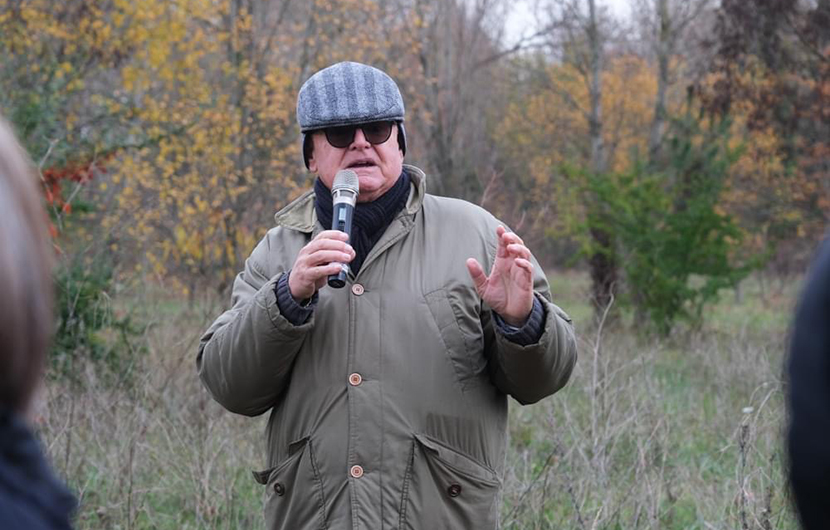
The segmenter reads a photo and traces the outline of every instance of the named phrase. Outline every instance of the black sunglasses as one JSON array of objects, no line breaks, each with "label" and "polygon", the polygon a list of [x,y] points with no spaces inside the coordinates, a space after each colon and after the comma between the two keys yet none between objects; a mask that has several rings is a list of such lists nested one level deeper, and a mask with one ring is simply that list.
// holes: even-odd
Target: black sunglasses
[{"label": "black sunglasses", "polygon": [[375,145],[381,144],[385,142],[390,138],[393,124],[395,122],[387,121],[380,121],[354,125],[332,127],[324,129],[325,136],[329,144],[336,148],[346,148],[354,141],[355,133],[359,127],[362,131],[364,136],[369,143]]}]

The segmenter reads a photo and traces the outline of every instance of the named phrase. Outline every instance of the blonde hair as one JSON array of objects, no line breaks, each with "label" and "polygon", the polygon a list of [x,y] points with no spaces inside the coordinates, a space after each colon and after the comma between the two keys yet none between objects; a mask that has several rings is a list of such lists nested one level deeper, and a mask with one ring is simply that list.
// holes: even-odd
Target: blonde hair
[{"label": "blonde hair", "polygon": [[0,406],[19,411],[26,409],[42,374],[54,318],[52,306],[53,300],[52,273],[53,255],[48,229],[48,223],[33,165],[28,156],[16,139],[8,123],[0,115]]}]

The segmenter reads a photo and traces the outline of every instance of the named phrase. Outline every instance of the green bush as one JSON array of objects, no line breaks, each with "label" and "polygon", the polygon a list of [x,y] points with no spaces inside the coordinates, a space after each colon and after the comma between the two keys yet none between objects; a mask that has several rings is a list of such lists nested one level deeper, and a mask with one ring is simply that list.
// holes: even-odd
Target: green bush
[{"label": "green bush", "polygon": [[[101,170],[100,162],[94,169],[91,162],[104,153],[82,141],[71,144],[67,139],[69,133],[64,126],[68,96],[60,92],[60,87],[53,83],[29,89],[10,89],[0,94],[0,111],[8,114],[15,129],[30,156],[38,165],[37,169],[45,190],[44,205],[54,229],[54,244],[60,247],[60,264],[55,274],[56,325],[50,357],[51,375],[79,383],[81,370],[91,363],[99,375],[112,382],[130,382],[137,357],[145,351],[140,340],[145,331],[128,316],[117,316],[109,294],[113,291],[113,271],[105,260],[89,258],[91,248],[79,244],[76,221],[84,222],[83,215],[95,213],[96,205],[77,193]],[[50,64],[41,67],[57,68]],[[20,83],[30,82],[21,78]]]},{"label": "green bush", "polygon": [[733,287],[761,262],[758,257],[737,256],[743,234],[735,221],[717,208],[729,170],[739,154],[738,150],[728,148],[729,122],[725,120],[706,128],[696,119],[688,115],[673,122],[662,160],[645,163],[639,160],[628,172],[621,174],[586,175],[587,189],[601,207],[593,210],[587,218],[586,229],[601,229],[612,236],[612,247],[600,250],[614,254],[624,273],[625,285],[622,302],[635,308],[638,318],[660,334],[668,334],[679,319],[695,325],[700,324],[704,307],[716,299],[721,288]]},{"label": "green bush", "polygon": [[145,352],[141,339],[145,330],[134,323],[129,315],[119,317],[114,310],[110,295],[113,285],[112,268],[104,265],[83,266],[76,264],[60,268],[55,277],[57,321],[51,354],[51,366],[55,375],[79,383],[78,375],[85,364],[91,363],[99,374],[111,382],[130,382],[138,357]]}]

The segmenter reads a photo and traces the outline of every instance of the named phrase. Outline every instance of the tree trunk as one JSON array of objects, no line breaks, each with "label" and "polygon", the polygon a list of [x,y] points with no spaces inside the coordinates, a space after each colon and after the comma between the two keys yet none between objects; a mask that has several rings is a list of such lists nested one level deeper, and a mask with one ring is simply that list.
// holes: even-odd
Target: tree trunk
[{"label": "tree trunk", "polygon": [[667,113],[666,106],[666,95],[669,82],[669,61],[671,50],[671,27],[667,4],[667,0],[655,0],[658,23],[658,30],[656,50],[658,65],[658,82],[654,113],[649,136],[649,160],[654,163],[659,156],[664,132]]},{"label": "tree trunk", "polygon": [[[587,31],[589,47],[590,94],[589,129],[591,152],[590,168],[593,175],[602,175],[607,170],[603,136],[602,107],[602,40],[599,31],[595,0],[588,0],[589,16]],[[590,234],[596,249],[589,259],[593,301],[596,319],[601,318],[614,296],[618,274],[618,266],[614,251],[613,237],[604,229],[593,227]],[[595,203],[591,207],[598,210],[601,206]]]},{"label": "tree trunk", "polygon": [[597,174],[605,172],[606,167],[605,163],[604,146],[602,132],[602,106],[601,102],[602,92],[602,45],[598,25],[595,0],[588,0],[589,10],[588,38],[590,49],[590,105],[589,128],[591,151],[591,170]]},{"label": "tree trunk", "polygon": [[596,320],[601,318],[614,299],[618,280],[618,264],[613,249],[613,239],[606,231],[595,228],[590,233],[595,244],[599,247],[608,250],[607,252],[601,251],[595,251],[590,258],[589,263],[592,286],[592,301]]}]

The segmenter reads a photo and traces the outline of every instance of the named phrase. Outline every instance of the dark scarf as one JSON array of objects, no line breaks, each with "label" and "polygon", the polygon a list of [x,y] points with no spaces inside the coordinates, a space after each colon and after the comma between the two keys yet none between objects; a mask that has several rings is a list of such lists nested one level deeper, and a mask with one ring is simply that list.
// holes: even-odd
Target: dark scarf
[{"label": "dark scarf", "polygon": [[0,527],[12,529],[69,529],[71,512],[75,509],[76,501],[63,484],[56,479],[43,454],[43,450],[29,427],[19,415],[0,406]]},{"label": "dark scarf", "polygon": [[[399,211],[405,206],[410,190],[410,179],[405,169],[396,182],[384,195],[369,203],[358,203],[354,212],[350,242],[355,251],[356,255],[350,266],[353,273],[357,274],[365,258],[380,238]],[[315,207],[318,221],[327,230],[332,226],[333,204],[330,189],[318,178],[315,182],[314,189],[316,198]]]}]

